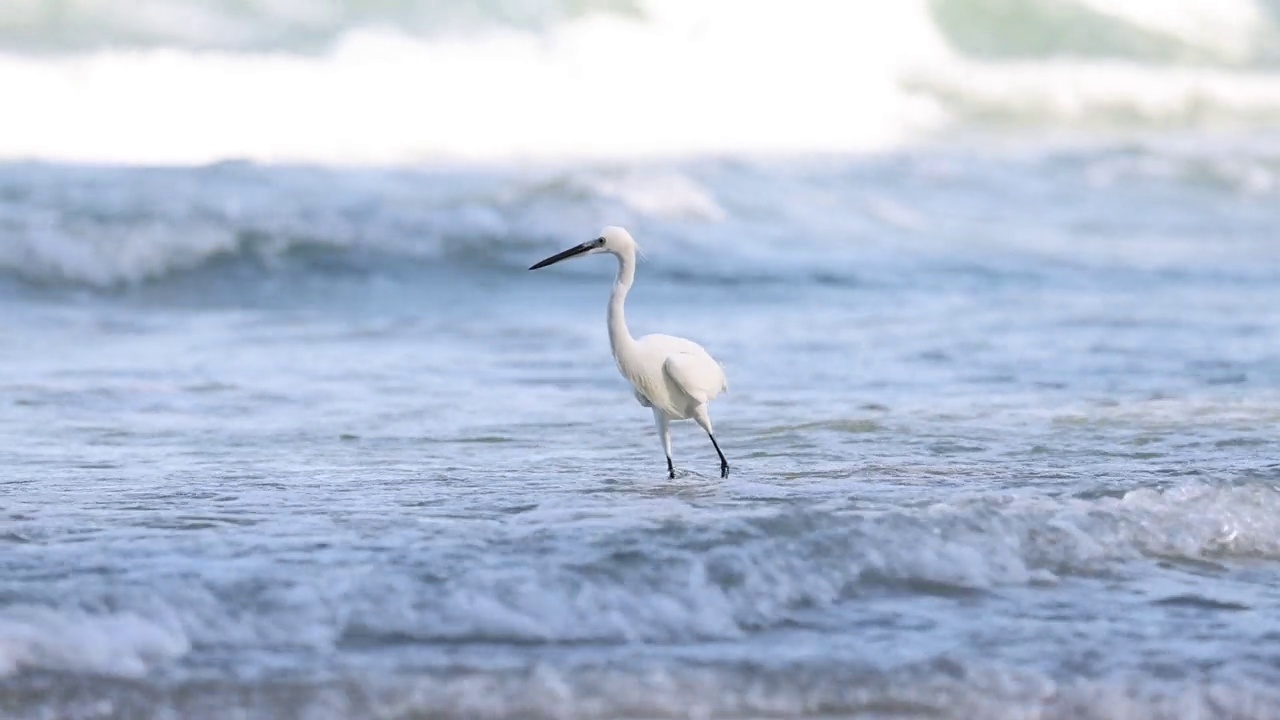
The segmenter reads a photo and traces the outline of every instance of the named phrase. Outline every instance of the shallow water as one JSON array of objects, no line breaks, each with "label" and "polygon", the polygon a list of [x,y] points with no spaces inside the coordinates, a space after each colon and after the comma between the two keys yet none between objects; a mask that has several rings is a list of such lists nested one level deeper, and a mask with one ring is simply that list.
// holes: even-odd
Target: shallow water
[{"label": "shallow water", "polygon": [[[1178,140],[1031,149],[939,150],[815,161],[709,160],[622,167],[598,164],[516,169],[328,170],[231,164],[161,171],[11,163],[0,168],[0,301],[6,333],[0,343],[0,712],[8,717],[986,717],[1274,717],[1279,711],[1280,463],[1274,451],[1280,399],[1280,265],[1274,144],[1257,137],[1250,144],[1190,145]],[[612,367],[603,320],[613,263],[597,257],[529,274],[528,263],[591,236],[604,221],[629,225],[647,253],[627,310],[635,334],[659,330],[700,340],[727,368],[731,388],[711,413],[734,473],[722,482],[712,446],[691,423],[674,427],[677,478],[669,481],[650,419]]]}]

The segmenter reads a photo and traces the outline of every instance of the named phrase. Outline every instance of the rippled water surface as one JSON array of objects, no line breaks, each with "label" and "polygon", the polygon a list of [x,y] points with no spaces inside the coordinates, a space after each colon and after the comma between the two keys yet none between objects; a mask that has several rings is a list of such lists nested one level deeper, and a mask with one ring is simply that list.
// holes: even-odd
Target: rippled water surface
[{"label": "rippled water surface", "polygon": [[[820,162],[705,161],[621,168],[593,164],[535,170],[330,171],[236,165],[164,171],[8,164],[0,176],[0,715],[35,717],[1274,717],[1280,713],[1280,458],[1280,259],[1276,156],[1262,140],[1248,148],[1149,144],[967,154],[942,150]],[[612,367],[603,321],[613,261],[596,257],[529,274],[527,264],[587,238],[606,222],[630,226],[647,253],[627,310],[633,332],[679,333],[700,341],[726,366],[731,389],[711,411],[734,473],[721,481],[713,448],[693,424],[675,426],[676,479],[669,481],[651,419]]]}]

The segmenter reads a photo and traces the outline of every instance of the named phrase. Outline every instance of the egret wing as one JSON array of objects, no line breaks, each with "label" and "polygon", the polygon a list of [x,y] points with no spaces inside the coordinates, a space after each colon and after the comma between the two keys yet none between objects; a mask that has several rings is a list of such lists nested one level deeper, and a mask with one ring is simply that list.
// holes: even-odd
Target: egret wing
[{"label": "egret wing", "polygon": [[677,352],[667,357],[663,365],[663,370],[668,379],[689,397],[700,403],[706,403],[727,389],[727,382],[722,367],[704,351],[700,352]]}]

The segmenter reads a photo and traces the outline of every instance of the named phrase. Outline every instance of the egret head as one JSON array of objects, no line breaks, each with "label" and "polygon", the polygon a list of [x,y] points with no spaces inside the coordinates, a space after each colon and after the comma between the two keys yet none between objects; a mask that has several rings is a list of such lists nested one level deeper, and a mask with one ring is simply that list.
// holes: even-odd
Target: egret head
[{"label": "egret head", "polygon": [[634,255],[637,249],[637,244],[628,232],[623,228],[615,226],[608,226],[603,229],[598,237],[558,253],[532,265],[529,269],[533,270],[545,267],[570,258],[592,254],[609,253],[619,257]]}]

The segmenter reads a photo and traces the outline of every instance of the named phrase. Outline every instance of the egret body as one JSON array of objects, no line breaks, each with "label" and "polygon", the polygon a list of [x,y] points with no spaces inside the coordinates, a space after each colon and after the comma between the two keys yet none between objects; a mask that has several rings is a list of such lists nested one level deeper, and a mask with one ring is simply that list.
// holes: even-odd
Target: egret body
[{"label": "egret body", "polygon": [[723,368],[700,345],[687,339],[661,334],[650,334],[637,339],[632,337],[627,327],[624,311],[625,299],[634,281],[637,246],[630,234],[623,228],[611,226],[603,229],[599,237],[549,257],[531,266],[532,271],[571,258],[606,252],[618,258],[618,271],[608,306],[607,324],[612,353],[620,372],[633,386],[636,399],[642,406],[651,408],[666,457],[669,477],[676,477],[671,452],[669,425],[672,421],[692,419],[707,433],[720,459],[721,478],[728,477],[729,465],[715,438],[708,410],[709,402],[728,388]]}]

